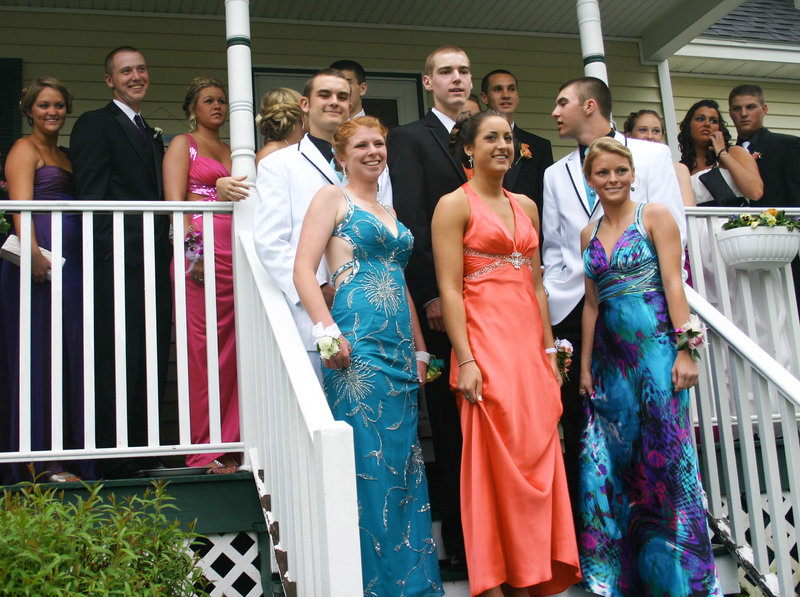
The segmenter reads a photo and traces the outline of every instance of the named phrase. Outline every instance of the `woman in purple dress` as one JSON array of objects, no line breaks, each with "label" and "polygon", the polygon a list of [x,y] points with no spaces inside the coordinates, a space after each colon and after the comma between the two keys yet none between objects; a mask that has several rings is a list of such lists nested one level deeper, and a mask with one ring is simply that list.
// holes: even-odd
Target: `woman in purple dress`
[{"label": "woman in purple dress", "polygon": [[[19,450],[20,434],[20,359],[30,362],[30,434],[32,451],[51,449],[51,426],[60,422],[51,420],[51,353],[61,352],[63,360],[63,435],[65,448],[83,447],[83,357],[82,321],[81,220],[79,214],[64,214],[62,222],[63,284],[62,291],[62,345],[51,347],[51,285],[47,275],[52,263],[40,250],[51,248],[51,214],[35,212],[31,232],[31,297],[30,354],[21,354],[19,343],[20,333],[20,267],[4,261],[0,267],[0,335],[4,346],[3,374],[9,382],[0,389],[0,401],[9,417],[2,419],[9,427],[7,433],[0,433],[8,442],[2,449]],[[71,95],[63,84],[51,77],[36,78],[22,93],[20,109],[34,129],[29,136],[19,139],[10,150],[6,164],[10,200],[71,200],[73,192],[72,168],[66,150],[58,146],[59,133],[71,108]],[[55,482],[77,481],[80,477],[65,470],[60,462],[38,462],[33,470],[40,480]],[[10,482],[32,480],[26,464],[10,466]],[[93,476],[92,462],[82,461],[79,470],[84,478]],[[21,216],[13,215],[14,230],[19,236]]]}]

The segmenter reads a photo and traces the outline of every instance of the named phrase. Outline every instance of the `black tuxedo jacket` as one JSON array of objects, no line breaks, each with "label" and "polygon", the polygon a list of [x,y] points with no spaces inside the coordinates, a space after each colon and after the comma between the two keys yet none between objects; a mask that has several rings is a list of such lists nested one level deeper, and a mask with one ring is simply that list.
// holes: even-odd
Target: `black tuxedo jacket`
[{"label": "black tuxedo jacket", "polygon": [[[515,125],[514,130],[515,152],[515,163],[504,176],[504,187],[512,192],[526,195],[536,203],[541,221],[544,171],[553,163],[552,147],[550,141],[521,129]],[[521,143],[527,144],[533,157],[527,159],[523,157],[519,160],[520,152]]]},{"label": "black tuxedo jacket", "polygon": [[467,180],[462,166],[456,162],[449,149],[449,134],[435,114],[429,111],[423,119],[394,129],[388,135],[388,162],[393,194],[393,203],[399,219],[412,231],[415,241],[412,255],[406,270],[406,279],[417,308],[422,309],[425,303],[439,296],[435,273],[431,240],[431,222],[436,205],[441,197],[455,190]]},{"label": "black tuxedo jacket", "polygon": [[[772,132],[764,127],[752,135],[748,149],[751,154],[756,154],[756,161],[764,186],[764,193],[762,199],[758,202],[758,206],[782,208],[795,207],[800,207],[800,137]],[[744,140],[740,139],[736,144],[741,145]]]},{"label": "black tuxedo jacket", "polygon": [[[83,200],[133,200],[156,201],[163,200],[163,192],[161,166],[164,150],[161,140],[156,138],[153,131],[147,124],[149,147],[143,142],[135,125],[113,101],[103,108],[80,115],[73,128],[70,139],[70,156],[76,181],[76,198]],[[138,265],[142,260],[142,216],[125,216],[125,227],[126,265]],[[112,221],[110,215],[96,215],[94,222],[95,248],[95,261],[107,260],[112,255]],[[156,246],[159,253],[168,248],[169,219],[165,216],[155,216]]]}]

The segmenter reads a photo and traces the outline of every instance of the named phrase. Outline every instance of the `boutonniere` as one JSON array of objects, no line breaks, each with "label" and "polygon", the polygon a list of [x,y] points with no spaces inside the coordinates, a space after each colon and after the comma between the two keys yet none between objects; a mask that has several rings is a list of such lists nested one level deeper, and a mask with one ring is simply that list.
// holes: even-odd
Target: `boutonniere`
[{"label": "boutonniere", "polygon": [[753,156],[756,161],[760,160],[763,156],[763,154],[762,152],[754,151],[751,155]]},{"label": "boutonniere", "polygon": [[153,139],[156,141],[161,142],[162,140],[163,134],[163,130],[159,127],[153,127]]},{"label": "boutonniere", "polygon": [[518,156],[514,164],[515,165],[521,161],[519,160],[526,159],[531,159],[533,156],[528,143],[520,143],[518,147]]}]

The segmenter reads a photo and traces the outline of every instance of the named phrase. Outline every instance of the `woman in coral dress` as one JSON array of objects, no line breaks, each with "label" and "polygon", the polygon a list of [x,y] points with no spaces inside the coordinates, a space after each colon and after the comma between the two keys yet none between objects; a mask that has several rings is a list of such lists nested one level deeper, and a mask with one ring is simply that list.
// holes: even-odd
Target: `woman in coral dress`
[{"label": "woman in coral dress", "polygon": [[557,426],[561,413],[560,380],[545,293],[541,282],[537,208],[529,198],[502,189],[503,176],[514,161],[513,133],[506,119],[492,110],[471,117],[460,130],[460,143],[475,172],[470,182],[438,201],[432,224],[434,254],[446,328],[453,345],[451,387],[457,392],[463,435],[461,482],[462,520],[472,595],[545,595],[558,593],[580,580],[577,548]]},{"label": "woman in coral dress", "polygon": [[[189,86],[184,106],[193,133],[176,137],[170,144],[163,162],[165,196],[167,200],[181,201],[186,200],[200,201],[241,200],[248,193],[240,179],[230,177],[231,157],[230,147],[219,139],[219,130],[225,122],[227,111],[226,97],[220,81],[211,77],[196,77]],[[232,260],[231,215],[217,213],[213,217],[219,363],[219,379],[221,438],[223,442],[239,441],[239,421]],[[190,250],[184,263],[173,264],[173,281],[176,274],[186,276],[186,290],[191,436],[192,444],[210,443],[209,400],[203,259],[193,256]],[[236,455],[218,453],[190,454],[186,460],[188,466],[205,467],[212,473],[234,473],[239,463]],[[202,214],[187,214],[185,227],[196,239],[195,244],[202,244]]]}]

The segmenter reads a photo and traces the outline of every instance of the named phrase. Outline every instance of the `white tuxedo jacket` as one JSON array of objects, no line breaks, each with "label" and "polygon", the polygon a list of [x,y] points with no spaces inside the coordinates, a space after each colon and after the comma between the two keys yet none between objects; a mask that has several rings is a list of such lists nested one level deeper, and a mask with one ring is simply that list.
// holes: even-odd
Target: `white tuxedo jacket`
[{"label": "white tuxedo jacket", "polygon": [[[561,322],[576,306],[584,295],[585,289],[583,260],[580,248],[580,233],[589,222],[597,219],[603,214],[599,198],[591,210],[582,176],[582,166],[578,148],[545,170],[544,179],[542,221],[544,285],[548,292],[551,321],[553,325]],[[678,225],[682,244],[686,245],[686,223],[682,200],[669,149],[666,145],[647,141],[628,139],[620,133],[615,133],[615,138],[629,148],[633,154],[635,177],[631,198],[638,203],[661,203],[668,207]]]},{"label": "white tuxedo jacket", "polygon": [[[296,252],[305,215],[313,197],[323,187],[332,184],[343,188],[348,180],[340,181],[335,171],[308,137],[304,136],[299,143],[270,154],[259,162],[257,172],[254,223],[254,240],[257,253],[262,264],[283,292],[294,318],[302,340],[307,350],[314,350],[315,346],[311,332],[313,325],[302,305],[293,282],[293,271]],[[391,206],[392,194],[388,174],[385,170],[379,181],[380,190],[378,200]],[[329,281],[329,271],[323,258],[317,271],[317,280],[321,285]]]}]

